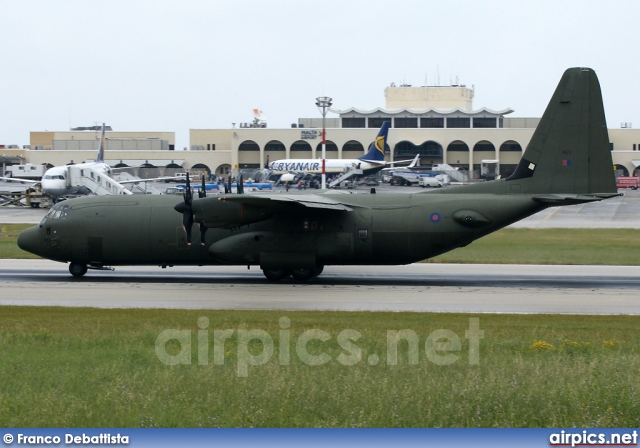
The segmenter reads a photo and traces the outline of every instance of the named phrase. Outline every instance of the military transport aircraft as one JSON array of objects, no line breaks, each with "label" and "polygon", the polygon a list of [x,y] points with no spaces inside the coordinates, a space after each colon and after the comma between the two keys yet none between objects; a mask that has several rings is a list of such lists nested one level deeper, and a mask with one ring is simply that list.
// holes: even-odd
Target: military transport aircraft
[{"label": "military transport aircraft", "polygon": [[[26,229],[19,235],[18,244],[22,249],[52,260],[70,262],[69,269],[74,276],[83,276],[88,268],[99,269],[119,265],[217,265],[221,264],[259,266],[270,281],[290,276],[301,282],[319,275],[325,265],[397,265],[420,261],[466,245],[481,237],[551,206],[586,203],[618,196],[612,165],[608,135],[600,88],[595,72],[588,68],[571,68],[565,72],[514,174],[505,179],[412,194],[353,194],[325,191],[314,194],[229,194],[193,199],[190,188],[182,200],[170,195],[137,197],[113,196],[78,198],[55,205],[38,226]],[[200,224],[192,245],[191,230],[194,222]]]}]

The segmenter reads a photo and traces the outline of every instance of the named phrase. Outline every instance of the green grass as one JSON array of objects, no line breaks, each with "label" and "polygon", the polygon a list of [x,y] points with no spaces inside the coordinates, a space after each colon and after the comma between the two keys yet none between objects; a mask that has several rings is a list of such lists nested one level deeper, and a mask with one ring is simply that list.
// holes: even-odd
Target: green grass
[{"label": "green grass", "polygon": [[[482,331],[479,365],[469,364],[469,342],[464,339],[471,315],[456,314],[328,312],[155,310],[117,310],[21,307],[1,307],[0,312],[0,427],[483,427],[636,427],[640,412],[640,316],[574,316],[480,315],[479,324]],[[167,329],[189,330],[192,337],[191,352],[184,351],[192,364],[168,366],[158,360],[155,347],[157,336]],[[449,329],[463,341],[458,360],[450,365],[435,365],[425,353],[425,338],[438,329]],[[238,329],[263,330],[274,340],[274,354],[262,365],[248,366],[247,377],[238,377],[238,360],[245,349],[257,356],[262,350],[262,342],[239,343]],[[407,343],[400,343],[398,365],[387,365],[387,330],[411,330],[419,337],[418,364],[409,363]],[[309,342],[308,350],[312,355],[328,354],[331,360],[322,366],[305,365],[297,354],[296,345],[302,332],[311,329],[326,331],[330,340]],[[214,365],[214,330],[233,329],[233,335],[223,347],[224,365]],[[347,351],[337,343],[338,333],[351,328],[363,335]],[[202,340],[209,361],[199,366],[198,318],[208,318]],[[339,354],[349,355],[361,350],[362,360],[349,367],[338,362]],[[173,341],[165,346],[170,355],[180,354],[180,345]],[[287,345],[291,356],[288,365],[278,362]],[[368,364],[371,353],[381,357],[378,365]],[[280,325],[279,319],[286,316],[291,326]],[[289,344],[281,331],[289,332]]]},{"label": "green grass", "polygon": [[518,229],[506,228],[478,240],[463,248],[457,249],[429,260],[429,262],[444,263],[493,263],[518,264],[619,265],[640,265],[640,229]]},{"label": "green grass", "polygon": [[17,245],[17,237],[20,232],[26,228],[34,226],[32,224],[0,224],[0,258],[5,259],[38,259],[39,257],[28,252],[21,250]]}]

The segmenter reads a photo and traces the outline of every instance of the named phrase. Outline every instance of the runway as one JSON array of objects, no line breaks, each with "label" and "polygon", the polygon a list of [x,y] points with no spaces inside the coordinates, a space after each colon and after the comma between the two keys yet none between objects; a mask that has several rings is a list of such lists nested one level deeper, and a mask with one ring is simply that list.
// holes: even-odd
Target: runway
[{"label": "runway", "polygon": [[273,283],[266,280],[259,269],[242,267],[180,267],[165,269],[154,267],[120,267],[113,271],[91,271],[81,280],[71,277],[65,264],[39,260],[0,260],[0,305],[57,306],[75,306],[109,308],[244,309],[284,310],[458,312],[465,313],[555,313],[578,314],[640,314],[640,267],[596,266],[481,265],[415,264],[407,266],[327,267],[322,275],[311,283],[300,284],[289,281]]}]

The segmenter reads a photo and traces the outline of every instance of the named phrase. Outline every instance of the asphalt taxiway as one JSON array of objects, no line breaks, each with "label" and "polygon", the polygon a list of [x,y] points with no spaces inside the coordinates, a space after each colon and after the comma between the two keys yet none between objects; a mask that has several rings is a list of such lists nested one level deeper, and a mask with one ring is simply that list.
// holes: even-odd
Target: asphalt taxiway
[{"label": "asphalt taxiway", "polygon": [[166,269],[155,267],[119,267],[114,271],[91,271],[81,279],[71,277],[65,264],[39,260],[0,260],[0,305],[57,306],[79,306],[106,308],[248,309],[280,310],[393,311],[484,313],[543,313],[640,315],[640,267],[591,266],[483,265],[458,265],[423,263],[404,266],[343,266],[327,267],[322,275],[312,282],[300,284],[289,281],[273,283],[266,280],[259,269],[242,267],[178,267]]}]

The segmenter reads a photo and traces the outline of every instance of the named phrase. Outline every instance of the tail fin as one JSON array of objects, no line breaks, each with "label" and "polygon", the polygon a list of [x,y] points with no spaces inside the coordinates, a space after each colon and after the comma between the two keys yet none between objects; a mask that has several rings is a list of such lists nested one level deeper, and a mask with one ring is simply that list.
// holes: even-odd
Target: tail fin
[{"label": "tail fin", "polygon": [[416,167],[418,162],[420,158],[420,154],[418,152],[415,157],[411,163],[408,167],[408,168],[412,168]]},{"label": "tail fin", "polygon": [[97,157],[95,161],[98,162],[104,162],[104,156],[105,136],[105,125],[103,122],[102,127],[101,136],[100,140],[98,153]]},{"label": "tail fin", "polygon": [[369,150],[364,156],[358,158],[359,160],[368,161],[384,161],[384,151],[388,133],[388,130],[390,125],[390,121],[384,121],[377,136],[373,143],[370,145]]},{"label": "tail fin", "polygon": [[595,72],[588,68],[571,68],[566,70],[525,152],[514,173],[506,180],[511,192],[539,194],[599,194],[617,193],[609,140],[600,86]]}]

